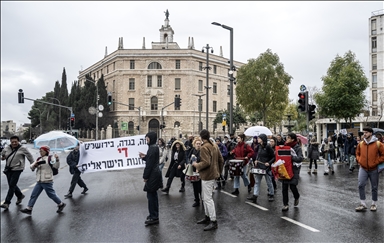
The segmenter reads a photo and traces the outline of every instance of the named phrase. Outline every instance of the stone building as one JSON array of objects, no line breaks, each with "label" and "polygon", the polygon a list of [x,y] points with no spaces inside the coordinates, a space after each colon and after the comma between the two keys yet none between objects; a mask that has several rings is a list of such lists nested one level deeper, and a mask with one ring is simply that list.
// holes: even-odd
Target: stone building
[{"label": "stone building", "polygon": [[10,135],[14,135],[14,134],[16,131],[16,124],[13,120],[9,120],[7,121],[1,121],[1,132],[0,136],[3,137],[7,136],[8,138]]},{"label": "stone building", "polygon": [[[171,26],[168,15],[160,29],[160,42],[152,42],[150,50],[146,48],[145,37],[141,49],[123,49],[123,37],[119,38],[117,50],[110,54],[106,52],[104,58],[79,73],[78,79],[80,86],[84,84],[86,74],[90,75],[94,80],[98,80],[103,73],[107,89],[112,95],[111,115],[118,123],[119,136],[126,136],[138,133],[137,129],[139,125],[141,135],[151,131],[157,132],[159,136],[168,139],[172,136],[179,137],[199,133],[199,95],[201,99],[201,128],[205,128],[206,115],[207,89],[208,87],[208,130],[212,132],[217,128],[213,122],[219,110],[229,110],[230,95],[229,88],[229,58],[223,57],[222,49],[211,52],[213,48],[206,48],[195,50],[193,37],[188,37],[188,47],[180,48],[178,43],[174,41],[174,31]],[[176,109],[173,103],[177,94],[181,99],[181,107]],[[209,81],[207,86],[206,78],[207,74],[206,69],[207,51],[209,51],[208,57],[209,63]],[[243,63],[234,61],[234,67],[239,68]],[[164,129],[160,129],[160,125],[165,125]],[[235,91],[233,101],[236,101]],[[219,51],[219,56],[215,53]]]}]

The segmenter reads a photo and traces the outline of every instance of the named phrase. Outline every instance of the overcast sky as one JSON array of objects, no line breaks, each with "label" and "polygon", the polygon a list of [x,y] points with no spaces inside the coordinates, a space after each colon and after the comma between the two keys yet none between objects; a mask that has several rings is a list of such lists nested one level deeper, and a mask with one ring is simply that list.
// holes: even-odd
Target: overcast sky
[{"label": "overcast sky", "polygon": [[224,56],[229,58],[229,31],[210,24],[215,21],[234,28],[234,60],[246,63],[248,59],[257,57],[269,48],[280,57],[286,72],[292,76],[289,98],[296,100],[300,85],[322,87],[321,77],[325,75],[331,61],[338,55],[343,55],[349,50],[355,53],[367,76],[369,72],[369,19],[373,11],[384,9],[383,1],[369,2],[281,2],[197,1],[193,2],[175,1],[169,2],[161,1],[149,2],[145,1],[89,2],[9,2],[1,1],[1,120],[14,120],[18,126],[22,123],[29,123],[27,116],[33,102],[26,100],[24,104],[18,104],[17,95],[19,89],[23,89],[25,97],[33,99],[41,98],[46,92],[53,91],[55,81],[61,81],[62,70],[65,66],[69,90],[77,78],[79,71],[88,67],[104,57],[106,46],[109,54],[117,49],[119,37],[123,37],[125,49],[141,49],[144,36],[146,47],[150,49],[152,41],[156,42],[160,41],[159,30],[164,23],[165,13],[168,8],[170,24],[174,31],[174,40],[182,48],[188,48],[188,37],[194,37],[195,49],[199,50],[208,43],[218,56],[222,45]]}]

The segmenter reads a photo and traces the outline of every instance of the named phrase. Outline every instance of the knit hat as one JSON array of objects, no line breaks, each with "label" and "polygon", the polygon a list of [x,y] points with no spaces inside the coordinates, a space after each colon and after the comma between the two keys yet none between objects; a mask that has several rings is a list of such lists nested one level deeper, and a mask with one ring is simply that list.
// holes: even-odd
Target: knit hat
[{"label": "knit hat", "polygon": [[50,151],[50,147],[46,145],[43,146],[42,147],[41,145],[40,150],[44,150],[47,154],[48,155]]}]

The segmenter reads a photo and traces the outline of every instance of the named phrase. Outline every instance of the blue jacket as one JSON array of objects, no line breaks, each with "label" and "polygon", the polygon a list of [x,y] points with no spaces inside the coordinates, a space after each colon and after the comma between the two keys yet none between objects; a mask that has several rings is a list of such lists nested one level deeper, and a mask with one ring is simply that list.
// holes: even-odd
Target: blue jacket
[{"label": "blue jacket", "polygon": [[218,146],[222,156],[224,159],[227,157],[228,153],[228,151],[225,145],[221,143],[219,143]]}]

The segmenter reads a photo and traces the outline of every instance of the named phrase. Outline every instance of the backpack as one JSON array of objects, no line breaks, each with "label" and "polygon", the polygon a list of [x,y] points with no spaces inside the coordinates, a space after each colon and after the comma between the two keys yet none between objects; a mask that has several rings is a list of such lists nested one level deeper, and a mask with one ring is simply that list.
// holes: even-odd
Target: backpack
[{"label": "backpack", "polygon": [[[54,176],[58,174],[59,172],[59,170],[58,169],[53,167],[54,166],[50,163],[51,161],[52,155],[49,155],[48,158],[48,163],[50,166],[52,170]],[[37,160],[38,160],[42,157],[38,157]]]}]

